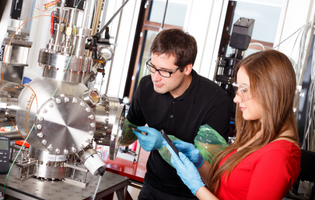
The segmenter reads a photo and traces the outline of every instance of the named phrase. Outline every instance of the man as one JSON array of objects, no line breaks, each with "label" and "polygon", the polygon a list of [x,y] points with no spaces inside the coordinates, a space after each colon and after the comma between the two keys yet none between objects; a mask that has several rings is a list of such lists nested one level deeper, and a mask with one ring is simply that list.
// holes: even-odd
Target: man
[{"label": "man", "polygon": [[158,131],[162,129],[168,134],[187,142],[193,143],[199,128],[201,125],[208,124],[226,139],[229,131],[230,107],[230,100],[225,91],[213,82],[199,75],[192,69],[197,53],[197,45],[194,37],[178,29],[168,29],[160,32],[153,41],[151,48],[151,58],[146,62],[147,68],[151,71],[151,75],[143,77],[133,97],[127,118],[130,123],[140,126],[147,124],[151,128],[145,127],[149,134],[139,138],[140,145],[147,151],[151,151],[147,164],[147,171],[144,180],[143,187],[139,195],[139,199],[197,199],[183,183],[177,174],[175,169],[166,162],[162,158],[157,150],[161,147],[162,136]]}]

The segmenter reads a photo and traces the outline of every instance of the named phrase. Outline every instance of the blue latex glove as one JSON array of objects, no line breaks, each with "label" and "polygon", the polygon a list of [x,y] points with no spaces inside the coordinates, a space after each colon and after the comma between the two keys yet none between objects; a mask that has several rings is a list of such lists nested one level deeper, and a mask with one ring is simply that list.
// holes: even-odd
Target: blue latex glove
[{"label": "blue latex glove", "polygon": [[169,151],[171,154],[171,162],[176,169],[179,176],[184,183],[191,191],[194,195],[195,195],[199,188],[205,186],[196,167],[194,165],[182,152],[179,152],[179,158],[173,150],[167,143],[165,140],[163,143]]},{"label": "blue latex glove", "polygon": [[205,160],[203,156],[201,155],[199,150],[195,148],[193,144],[178,140],[174,141],[173,142],[177,149],[185,155],[195,166],[197,168],[201,167]]},{"label": "blue latex glove", "polygon": [[133,131],[136,135],[138,138],[140,144],[143,149],[148,152],[153,150],[160,149],[163,145],[164,138],[163,137],[160,132],[153,128],[148,127],[144,126],[139,126],[136,128],[140,131],[148,133],[146,134],[148,135],[143,135],[143,134],[136,131]]}]

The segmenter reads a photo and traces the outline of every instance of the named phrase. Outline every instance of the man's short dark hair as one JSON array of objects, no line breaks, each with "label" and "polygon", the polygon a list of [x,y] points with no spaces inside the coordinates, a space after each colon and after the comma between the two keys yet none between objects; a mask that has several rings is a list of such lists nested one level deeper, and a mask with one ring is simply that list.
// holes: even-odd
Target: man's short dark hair
[{"label": "man's short dark hair", "polygon": [[151,54],[155,54],[155,53],[159,55],[163,54],[175,56],[176,59],[174,64],[181,68],[181,72],[185,66],[189,64],[194,64],[197,53],[197,44],[195,38],[187,33],[180,29],[168,29],[160,32],[154,39],[150,50]]}]

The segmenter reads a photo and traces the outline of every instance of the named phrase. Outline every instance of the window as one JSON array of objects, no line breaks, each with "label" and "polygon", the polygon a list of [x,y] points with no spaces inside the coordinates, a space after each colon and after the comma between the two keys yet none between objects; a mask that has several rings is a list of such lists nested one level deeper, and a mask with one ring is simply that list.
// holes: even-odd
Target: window
[{"label": "window", "polygon": [[[245,57],[255,52],[263,49],[262,44],[266,50],[268,48],[273,48],[276,39],[277,31],[282,27],[278,27],[280,19],[282,15],[282,7],[286,0],[273,0],[275,1],[267,0],[263,1],[259,0],[245,1],[247,0],[239,0],[235,1],[229,1],[235,3],[234,10],[231,10],[232,14],[230,14],[230,18],[232,16],[229,32],[229,36],[232,32],[233,25],[239,18],[243,17],[253,19],[255,20],[254,28],[252,36],[251,43],[249,47],[245,53]],[[232,48],[228,45],[224,56],[228,56],[232,53]],[[229,12],[226,16],[228,17]]]}]

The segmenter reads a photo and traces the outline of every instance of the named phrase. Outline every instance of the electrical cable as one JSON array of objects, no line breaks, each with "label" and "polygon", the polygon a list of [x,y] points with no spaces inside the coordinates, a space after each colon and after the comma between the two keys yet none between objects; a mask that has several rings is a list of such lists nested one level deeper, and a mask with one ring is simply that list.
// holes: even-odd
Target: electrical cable
[{"label": "electrical cable", "polygon": [[52,1],[45,4],[42,5],[44,5],[44,9],[40,9],[39,6],[38,7],[39,10],[34,13],[33,16],[34,16],[39,12],[49,11],[48,10],[48,9],[54,6],[61,1],[59,0],[54,0],[56,1]]},{"label": "electrical cable", "polygon": [[[21,86],[25,86],[32,90],[33,94],[34,92],[35,97],[34,97],[36,100],[36,114],[38,110],[38,101],[37,96],[34,90],[28,85],[22,84],[23,85],[19,85],[11,89],[8,93],[9,93],[15,89]],[[24,136],[18,131],[11,117],[10,118],[12,123],[15,128],[15,129],[20,136],[22,136],[22,138],[24,138],[28,136],[29,135]],[[33,124],[34,126],[35,124],[35,120]],[[32,106],[33,102],[33,100],[31,103]]]},{"label": "electrical cable", "polygon": [[[27,135],[26,134],[26,138],[22,136],[18,131],[12,119],[13,118],[10,118],[12,122],[12,123],[19,135],[20,135],[24,138],[25,138],[25,139],[16,157],[12,163],[10,168],[8,172],[5,180],[3,193],[4,199],[5,197],[5,193],[6,183],[11,170],[17,158],[21,151],[29,136],[35,126],[35,120],[34,122],[31,129]],[[13,88],[9,91],[7,92],[9,93],[15,89],[21,86],[26,86],[30,88],[31,89],[35,96],[34,98],[36,99],[36,114],[38,111],[38,101],[37,96],[35,92],[30,86],[26,85],[20,85],[18,86],[17,86]],[[33,100],[31,103],[32,106],[33,102]]]},{"label": "electrical cable", "polygon": [[289,36],[278,44],[279,45],[274,46],[273,49],[277,48],[277,47],[293,36],[295,34],[302,28],[306,25],[304,25],[302,26]]},{"label": "electrical cable", "polygon": [[100,174],[99,178],[96,189],[93,196],[93,200],[95,200],[98,189],[101,181],[102,176]]},{"label": "electrical cable", "polygon": [[35,124],[34,124],[28,134],[28,135],[24,141],[19,151],[11,165],[6,177],[4,184],[3,196],[5,200],[5,195],[6,185],[9,174],[10,173],[12,168],[14,164],[17,159],[17,158],[19,155],[27,140],[30,134],[35,126]]}]

